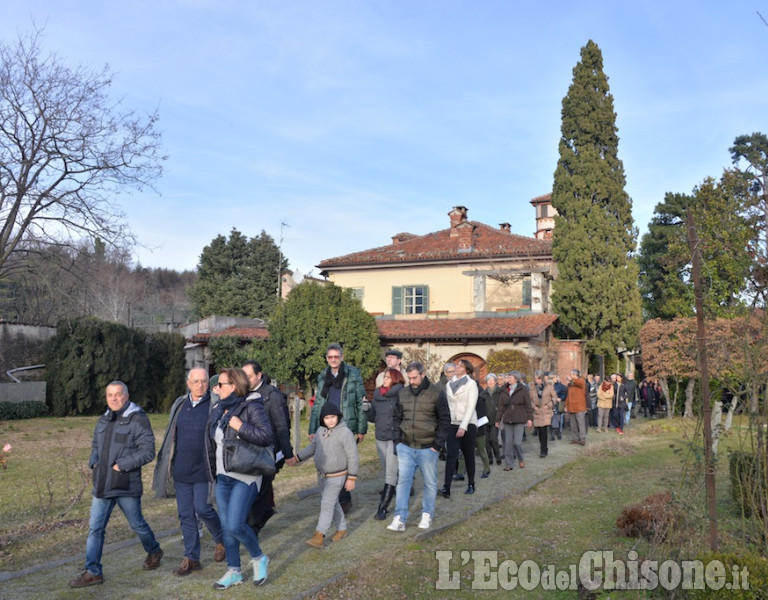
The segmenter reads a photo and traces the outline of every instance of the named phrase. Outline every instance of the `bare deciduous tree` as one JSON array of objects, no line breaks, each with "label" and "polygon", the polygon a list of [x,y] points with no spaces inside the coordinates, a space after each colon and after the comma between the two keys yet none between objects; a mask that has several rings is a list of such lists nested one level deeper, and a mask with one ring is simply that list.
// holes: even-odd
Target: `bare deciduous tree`
[{"label": "bare deciduous tree", "polygon": [[111,198],[124,188],[143,189],[161,175],[163,158],[160,151],[160,135],[156,128],[158,112],[142,116],[123,109],[121,102],[109,99],[108,92],[112,82],[108,66],[96,71],[80,66],[71,69],[55,54],[44,55],[40,44],[41,30],[22,36],[13,44],[0,41],[0,278],[12,271],[15,263],[9,259],[15,251],[23,249],[29,239],[43,244],[74,245],[82,238],[99,238],[108,243],[131,236]]}]

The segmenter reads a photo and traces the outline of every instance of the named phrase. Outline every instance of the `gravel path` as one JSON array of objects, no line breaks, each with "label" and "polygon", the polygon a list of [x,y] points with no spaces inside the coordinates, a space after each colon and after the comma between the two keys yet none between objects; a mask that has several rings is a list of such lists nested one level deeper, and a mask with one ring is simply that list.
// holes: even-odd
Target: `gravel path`
[{"label": "gravel path", "polygon": [[[293,493],[279,501],[277,514],[268,523],[260,539],[263,548],[270,558],[268,583],[257,591],[250,584],[238,586],[224,592],[213,590],[212,583],[223,574],[225,568],[212,562],[212,544],[209,534],[203,538],[203,570],[184,578],[177,578],[170,573],[183,558],[183,548],[178,530],[161,534],[161,543],[165,553],[160,569],[150,572],[141,571],[144,552],[135,540],[106,547],[104,558],[105,584],[71,591],[65,582],[76,575],[84,556],[60,558],[23,572],[7,574],[0,588],[0,599],[17,600],[48,598],[150,599],[247,598],[265,594],[272,598],[306,598],[328,582],[353,569],[359,561],[384,549],[412,543],[463,520],[469,515],[506,497],[523,493],[584,451],[582,447],[569,444],[565,437],[551,444],[548,458],[538,458],[538,441],[530,434],[525,445],[527,467],[507,472],[495,464],[488,479],[479,479],[482,466],[478,459],[478,476],[475,495],[465,495],[466,482],[454,482],[451,499],[437,498],[436,511],[432,529],[424,531],[417,528],[421,503],[421,478],[417,474],[407,531],[399,533],[387,530],[394,507],[394,499],[387,522],[373,519],[383,481],[378,472],[362,478],[353,494],[354,505],[347,517],[350,535],[336,544],[327,539],[324,550],[311,549],[303,543],[313,534],[319,510],[319,495],[312,488]],[[442,486],[445,462],[440,461],[438,471],[438,487]],[[599,441],[600,436],[590,433],[588,444]],[[280,494],[280,478],[278,474],[275,491]],[[112,518],[124,518],[116,510]],[[249,563],[243,555],[243,567]],[[312,469],[311,465],[296,468]]]}]

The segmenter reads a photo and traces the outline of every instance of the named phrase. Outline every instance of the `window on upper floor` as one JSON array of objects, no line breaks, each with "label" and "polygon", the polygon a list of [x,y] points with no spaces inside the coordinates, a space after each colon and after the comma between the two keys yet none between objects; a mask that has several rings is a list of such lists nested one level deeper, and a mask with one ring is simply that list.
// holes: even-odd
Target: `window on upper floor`
[{"label": "window on upper floor", "polygon": [[538,204],[536,207],[536,218],[543,218],[554,217],[555,211],[553,207],[549,204],[543,203],[545,204]]},{"label": "window on upper floor", "polygon": [[530,276],[522,281],[522,305],[525,306],[530,307],[532,302],[531,285],[531,281]]},{"label": "window on upper floor", "polygon": [[392,287],[392,314],[422,314],[428,311],[429,302],[428,298],[429,294],[427,285],[409,285],[411,286]]}]

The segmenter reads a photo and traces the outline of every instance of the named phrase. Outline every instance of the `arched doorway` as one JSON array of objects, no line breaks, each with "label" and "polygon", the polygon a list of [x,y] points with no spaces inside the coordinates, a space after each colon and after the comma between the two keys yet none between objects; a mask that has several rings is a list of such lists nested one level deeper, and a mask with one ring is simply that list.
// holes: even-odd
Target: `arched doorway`
[{"label": "arched doorway", "polygon": [[455,362],[459,360],[467,360],[474,366],[474,378],[481,387],[485,387],[485,377],[487,374],[487,364],[485,360],[476,354],[470,353],[460,353],[449,359],[451,362]]}]

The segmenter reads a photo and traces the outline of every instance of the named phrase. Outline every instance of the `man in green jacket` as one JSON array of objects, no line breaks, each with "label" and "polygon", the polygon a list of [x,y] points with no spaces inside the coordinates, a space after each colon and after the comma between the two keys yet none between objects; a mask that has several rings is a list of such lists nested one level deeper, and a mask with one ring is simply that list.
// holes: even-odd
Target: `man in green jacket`
[{"label": "man in green jacket", "polygon": [[[332,343],[327,347],[326,358],[329,366],[318,376],[317,390],[310,418],[309,430],[310,440],[314,435],[320,424],[319,416],[323,406],[327,403],[332,403],[340,410],[348,428],[355,436],[358,443],[362,442],[367,431],[367,418],[363,409],[363,401],[367,395],[360,372],[356,367],[344,363],[343,349],[339,343]],[[351,508],[352,501],[350,492],[343,490],[338,498],[345,513]]]}]

